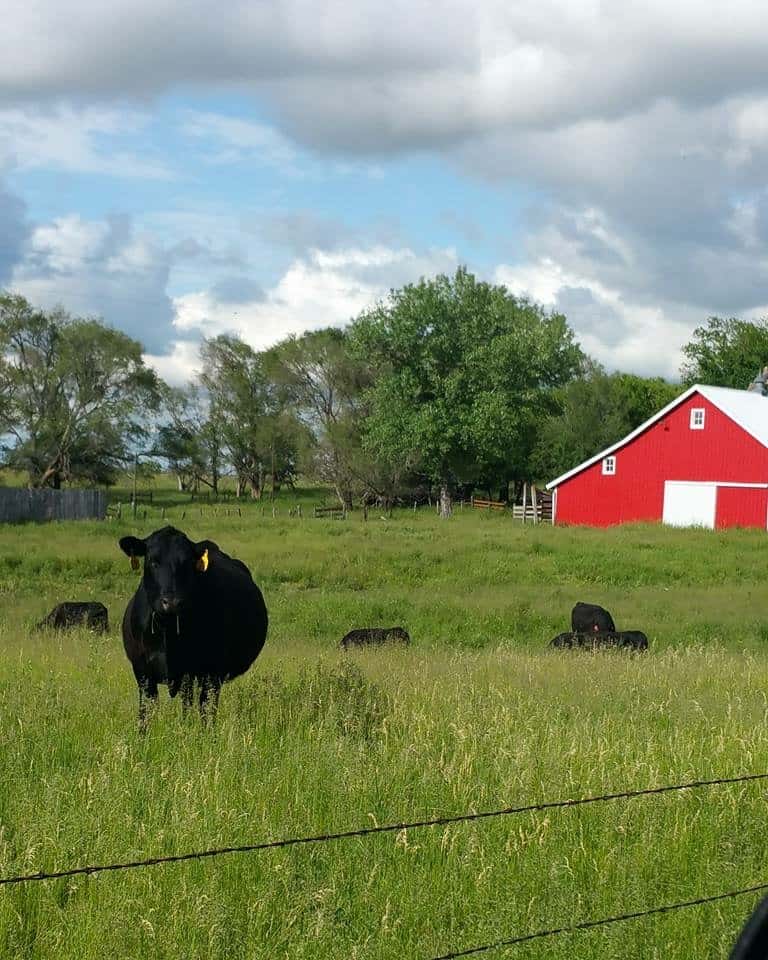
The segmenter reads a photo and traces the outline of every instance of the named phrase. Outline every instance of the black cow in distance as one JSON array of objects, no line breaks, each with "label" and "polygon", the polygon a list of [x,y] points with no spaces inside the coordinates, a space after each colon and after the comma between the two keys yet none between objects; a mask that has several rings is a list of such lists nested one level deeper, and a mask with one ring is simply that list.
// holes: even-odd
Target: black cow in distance
[{"label": "black cow in distance", "polygon": [[380,645],[391,642],[407,645],[410,644],[410,636],[401,626],[391,628],[363,628],[350,631],[342,638],[339,646],[343,649],[374,645]]},{"label": "black cow in distance", "polygon": [[194,543],[181,531],[168,526],[143,539],[127,536],[120,539],[119,546],[130,557],[133,569],[139,569],[139,557],[144,558],[142,581],[126,608],[122,624],[123,642],[139,688],[139,722],[142,729],[146,726],[147,704],[157,701],[158,685],[167,684],[171,698],[181,692],[184,709],[190,708],[197,686],[201,715],[214,715],[222,683],[246,672],[264,647],[269,619],[263,597],[245,564],[229,556],[210,540]]},{"label": "black cow in distance", "polygon": [[81,602],[67,601],[56,605],[47,616],[36,624],[36,629],[40,630],[48,628],[58,630],[62,630],[74,627],[83,626],[97,632],[107,632],[109,628],[107,608],[102,603],[86,601]]},{"label": "black cow in distance", "polygon": [[571,616],[571,630],[575,633],[610,632],[616,632],[616,626],[610,613],[599,605],[581,602],[577,602],[573,608]]},{"label": "black cow in distance", "polygon": [[602,631],[585,633],[573,632],[561,633],[550,641],[550,646],[557,648],[573,648],[596,649],[600,647],[612,647],[629,648],[636,651],[643,652],[648,649],[648,638],[642,631]]}]

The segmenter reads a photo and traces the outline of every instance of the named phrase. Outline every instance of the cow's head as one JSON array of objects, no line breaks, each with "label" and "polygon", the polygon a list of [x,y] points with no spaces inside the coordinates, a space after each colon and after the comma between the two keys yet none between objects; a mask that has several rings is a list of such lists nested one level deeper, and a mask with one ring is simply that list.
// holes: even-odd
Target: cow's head
[{"label": "cow's head", "polygon": [[137,557],[144,557],[144,568],[143,583],[152,609],[157,613],[178,615],[192,595],[199,577],[205,574],[209,561],[206,543],[193,543],[180,531],[168,526],[143,539],[131,536],[121,538],[119,544],[122,550],[138,565]]}]

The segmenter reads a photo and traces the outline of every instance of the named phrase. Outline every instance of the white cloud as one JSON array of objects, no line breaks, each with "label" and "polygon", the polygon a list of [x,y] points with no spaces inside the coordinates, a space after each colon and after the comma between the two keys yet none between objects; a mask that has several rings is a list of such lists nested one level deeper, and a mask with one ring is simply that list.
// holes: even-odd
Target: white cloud
[{"label": "white cloud", "polygon": [[171,255],[148,235],[135,232],[129,218],[114,218],[109,221],[89,221],[70,215],[36,227],[28,239],[23,257],[13,270],[9,285],[35,304],[45,308],[61,305],[73,314],[101,316],[151,348],[162,348],[171,338],[173,313],[171,303],[166,293],[171,263]]},{"label": "white cloud", "polygon": [[235,332],[258,350],[272,345],[288,335],[332,325],[343,325],[388,292],[390,286],[417,280],[424,274],[456,269],[456,257],[453,251],[436,251],[421,257],[409,249],[390,249],[380,246],[367,249],[349,249],[331,253],[315,250],[306,257],[294,260],[278,282],[255,300],[235,303],[218,300],[209,289],[175,297],[175,328],[188,334],[195,331],[209,337],[224,332]]},{"label": "white cloud", "polygon": [[[116,148],[116,138],[140,133],[149,121],[148,116],[134,111],[114,108],[88,107],[79,109],[61,104],[51,108],[0,108],[0,160],[7,157],[20,170],[43,168],[61,171],[102,174],[121,177],[136,177],[154,179],[169,179],[172,173],[162,161]],[[101,143],[99,138],[108,138],[108,142]]]},{"label": "white cloud", "polygon": [[211,145],[211,152],[207,155],[208,162],[216,164],[227,164],[249,160],[293,172],[297,169],[298,153],[295,147],[273,127],[232,116],[208,112],[188,111],[181,125],[181,131],[189,137],[196,138]]},{"label": "white cloud", "polygon": [[[761,0],[616,1],[582,0],[442,0],[311,4],[308,0],[234,0],[211,17],[205,4],[175,0],[118,0],[106,7],[89,0],[74,0],[65,8],[51,0],[29,0],[5,10],[0,45],[0,136],[0,159],[13,156],[22,170],[42,167],[129,176],[168,177],[166,165],[154,156],[114,148],[122,136],[142,130],[148,114],[115,106],[180,89],[227,90],[254,96],[270,125],[208,111],[190,111],[181,120],[186,141],[213,163],[266,164],[292,176],[381,174],[387,154],[424,150],[445,159],[469,177],[514,184],[537,195],[537,205],[528,211],[520,260],[499,270],[515,287],[568,312],[588,348],[608,363],[675,372],[677,347],[709,313],[749,315],[761,310],[768,284],[768,74],[764,68],[768,23]],[[392,240],[378,249],[363,236],[350,238],[335,218],[289,217],[268,224],[274,243],[295,258],[281,280],[237,313],[237,322],[253,341],[354,315],[366,297],[408,280],[416,255],[385,257],[408,243]],[[35,234],[30,258],[63,275],[95,256],[106,275],[147,276],[154,245],[162,250],[161,263],[178,262],[158,238],[123,244],[103,259],[100,228],[61,221],[50,236]],[[179,329],[216,331],[232,325],[233,303],[220,300],[206,277],[176,302]],[[247,289],[245,262],[228,288]],[[662,353],[649,346],[653,334],[668,346]],[[59,277],[62,300],[69,288]],[[93,270],[88,281],[101,289]]]},{"label": "white cloud", "polygon": [[183,386],[196,380],[200,366],[199,347],[199,341],[176,340],[171,345],[170,351],[163,353],[149,353],[144,355],[145,362],[156,370],[157,374],[166,382],[174,386]]}]

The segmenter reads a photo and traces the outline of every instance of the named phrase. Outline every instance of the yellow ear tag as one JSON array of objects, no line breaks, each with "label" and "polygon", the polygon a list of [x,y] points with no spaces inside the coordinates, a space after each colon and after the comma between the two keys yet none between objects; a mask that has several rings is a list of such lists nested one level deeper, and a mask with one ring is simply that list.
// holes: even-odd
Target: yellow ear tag
[{"label": "yellow ear tag", "polygon": [[140,564],[138,559],[135,555],[131,555],[130,559],[131,567],[134,571],[138,571],[140,568]]},{"label": "yellow ear tag", "polygon": [[196,563],[196,569],[201,572],[207,571],[209,564],[208,550],[207,547]]}]

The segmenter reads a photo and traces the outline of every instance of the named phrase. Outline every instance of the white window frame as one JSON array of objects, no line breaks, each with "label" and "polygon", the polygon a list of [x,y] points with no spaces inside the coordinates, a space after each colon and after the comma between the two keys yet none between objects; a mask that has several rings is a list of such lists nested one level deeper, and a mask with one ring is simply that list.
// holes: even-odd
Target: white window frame
[{"label": "white window frame", "polygon": [[616,455],[610,455],[603,458],[602,463],[602,474],[605,476],[614,476],[616,473]]},{"label": "white window frame", "polygon": [[690,412],[690,430],[705,430],[706,408],[692,408]]}]

